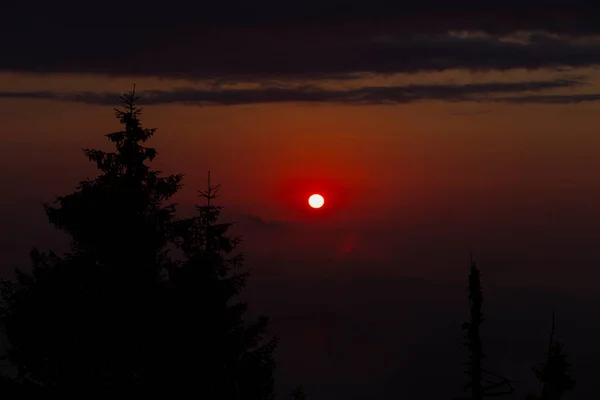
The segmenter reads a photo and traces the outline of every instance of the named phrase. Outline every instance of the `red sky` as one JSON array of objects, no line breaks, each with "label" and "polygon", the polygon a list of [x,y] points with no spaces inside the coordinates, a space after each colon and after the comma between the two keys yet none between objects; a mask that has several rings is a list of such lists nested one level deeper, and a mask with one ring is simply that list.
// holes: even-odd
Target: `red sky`
[{"label": "red sky", "polygon": [[[276,104],[202,107],[179,105],[145,106],[144,126],[159,128],[152,143],[159,151],[156,166],[167,172],[185,172],[185,187],[177,202],[192,204],[196,190],[204,188],[207,169],[221,185],[222,201],[232,215],[249,214],[273,222],[304,226],[294,239],[285,243],[288,258],[307,245],[323,258],[335,257],[351,236],[356,249],[377,254],[387,272],[446,279],[462,269],[468,251],[474,251],[498,267],[492,272],[500,282],[535,281],[540,270],[546,270],[544,283],[583,288],[596,273],[582,265],[572,266],[569,259],[600,260],[600,254],[595,250],[593,225],[600,221],[596,206],[600,198],[598,177],[600,138],[596,135],[600,120],[596,103],[569,105],[516,105],[458,102],[425,101],[407,105],[336,105]],[[107,147],[103,134],[119,128],[109,105],[87,105],[61,101],[0,99],[2,125],[0,157],[3,187],[11,187],[11,196],[1,200],[11,210],[9,221],[41,220],[39,203],[72,189],[76,181],[95,171],[78,150],[82,147]],[[129,90],[134,79],[70,75],[44,76],[5,74],[0,75],[0,87],[9,90]],[[546,71],[466,74],[452,70],[444,73],[410,75],[412,82],[545,79]],[[23,236],[7,238],[5,248],[11,248],[16,240],[24,251],[36,239],[35,233],[23,227]],[[138,90],[176,86],[176,81],[135,78]],[[317,213],[305,204],[310,192],[323,192],[329,203]],[[596,90],[596,71],[584,71],[594,78],[587,92]],[[576,269],[583,275],[562,273]],[[254,256],[267,251],[257,247]],[[539,263],[552,263],[547,269]]]}]

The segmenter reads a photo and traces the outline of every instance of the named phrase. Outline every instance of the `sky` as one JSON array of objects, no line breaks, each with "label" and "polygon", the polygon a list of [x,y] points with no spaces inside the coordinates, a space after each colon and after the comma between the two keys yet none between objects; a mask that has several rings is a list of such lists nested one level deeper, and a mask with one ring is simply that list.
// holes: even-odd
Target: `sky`
[{"label": "sky", "polygon": [[[245,240],[243,249],[255,276],[249,291],[257,306],[271,310],[277,329],[295,336],[281,349],[282,382],[305,373],[318,400],[338,391],[352,371],[364,371],[367,359],[382,369],[345,395],[375,399],[400,389],[377,380],[402,374],[410,358],[404,347],[396,366],[380,362],[394,341],[379,337],[389,331],[407,335],[405,346],[450,351],[448,366],[455,365],[460,380],[460,328],[469,252],[473,252],[482,270],[485,286],[499,295],[497,317],[510,319],[520,304],[530,311],[521,319],[532,322],[531,341],[544,340],[546,313],[560,305],[567,315],[594,311],[599,277],[600,135],[600,16],[588,1],[454,1],[310,0],[292,4],[270,0],[137,6],[111,1],[59,5],[34,1],[4,5],[0,20],[0,182],[4,195],[0,197],[0,246],[5,258],[0,275],[9,276],[13,267],[27,265],[30,247],[61,248],[65,240],[46,223],[40,204],[73,190],[78,181],[96,173],[80,148],[110,148],[104,134],[120,129],[111,109],[119,104],[119,95],[135,86],[144,107],[142,123],[158,130],[151,143],[159,152],[155,166],[167,173],[185,173],[184,188],[177,198],[182,214],[190,211],[210,169],[213,182],[221,184],[221,202]],[[297,341],[320,355],[332,378],[323,383],[316,371],[299,367],[309,362],[293,352]],[[516,374],[530,374],[530,355],[504,362]],[[326,204],[320,211],[310,210],[306,200],[314,191],[323,194]],[[439,344],[422,344],[434,325],[448,334]],[[434,317],[407,333],[406,325],[425,313]],[[600,349],[579,348],[580,364]],[[356,350],[363,367],[342,360]],[[421,388],[412,388],[413,398],[428,398]],[[589,336],[600,327],[584,321]],[[332,351],[327,336],[341,347]],[[367,325],[360,339],[352,335]],[[390,316],[402,304],[400,315]],[[579,331],[564,332],[576,338]]]}]

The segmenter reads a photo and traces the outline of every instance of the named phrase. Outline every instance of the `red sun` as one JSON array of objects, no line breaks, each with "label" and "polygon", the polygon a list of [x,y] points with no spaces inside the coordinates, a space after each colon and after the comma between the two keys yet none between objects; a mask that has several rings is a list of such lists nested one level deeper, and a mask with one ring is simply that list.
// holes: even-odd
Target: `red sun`
[{"label": "red sun", "polygon": [[319,194],[314,194],[309,197],[308,202],[309,206],[316,209],[321,208],[324,204],[324,197]]}]

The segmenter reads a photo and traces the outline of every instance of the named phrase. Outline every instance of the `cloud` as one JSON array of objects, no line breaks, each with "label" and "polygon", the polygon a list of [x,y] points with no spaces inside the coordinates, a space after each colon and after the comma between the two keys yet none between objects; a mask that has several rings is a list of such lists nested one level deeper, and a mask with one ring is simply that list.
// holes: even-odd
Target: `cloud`
[{"label": "cloud", "polygon": [[534,103],[543,104],[576,104],[586,102],[591,102],[600,101],[600,94],[576,94],[574,95],[539,95],[516,97],[507,97],[495,99],[493,101],[509,103],[522,104]]},{"label": "cloud", "polygon": [[253,233],[254,234],[258,233],[265,234],[276,234],[278,235],[288,233],[295,227],[290,222],[286,222],[273,220],[267,220],[260,216],[255,214],[241,213],[231,215],[234,221],[235,221],[236,227],[240,227]]},{"label": "cloud", "polygon": [[[412,3],[377,0],[312,0],[296,3],[263,1],[249,3],[238,1],[132,8],[121,3],[112,8],[109,1],[87,6],[66,8],[50,3],[12,3],[3,9],[4,19],[0,25],[0,70],[41,73],[52,72],[93,73],[121,76],[153,76],[188,79],[224,79],[260,81],[266,79],[337,79],[361,72],[384,73],[431,71],[459,68],[474,70],[592,66],[600,64],[600,43],[592,37],[600,33],[600,15],[584,0],[494,1],[490,2],[426,0]],[[508,40],[516,33],[532,36],[526,41]],[[458,35],[448,32],[471,32],[471,35]]]},{"label": "cloud", "polygon": [[[273,103],[336,103],[362,105],[377,104],[405,104],[425,100],[458,101],[482,101],[488,99],[488,96],[500,93],[534,92],[552,89],[576,87],[585,83],[580,77],[575,79],[559,79],[542,81],[496,82],[461,84],[418,84],[386,87],[380,86],[341,90],[326,89],[313,86],[302,86],[290,88],[267,87],[252,89],[232,89],[212,90],[189,88],[181,88],[168,91],[162,90],[148,90],[141,93],[140,103],[148,105],[179,104],[204,106],[209,105],[231,105]],[[15,98],[46,99],[101,105],[113,105],[120,98],[118,93],[73,92],[65,93],[44,91],[46,92],[0,92],[0,98]],[[513,97],[505,101],[514,102]]]}]

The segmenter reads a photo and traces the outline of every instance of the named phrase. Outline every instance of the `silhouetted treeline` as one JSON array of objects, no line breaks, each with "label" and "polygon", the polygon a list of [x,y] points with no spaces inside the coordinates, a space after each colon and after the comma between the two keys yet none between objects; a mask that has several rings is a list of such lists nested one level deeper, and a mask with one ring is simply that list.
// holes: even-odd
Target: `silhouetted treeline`
[{"label": "silhouetted treeline", "polygon": [[[461,397],[455,400],[481,400],[486,397],[496,397],[510,395],[515,392],[514,381],[483,368],[483,361],[486,357],[483,348],[482,340],[480,334],[480,327],[484,320],[482,309],[484,299],[481,284],[481,273],[471,257],[468,285],[468,297],[470,309],[469,320],[462,324],[466,340],[464,344],[468,351],[468,357],[466,373],[469,380],[463,389],[471,395],[467,397]],[[527,400],[559,400],[565,392],[574,389],[575,381],[569,374],[570,366],[563,351],[563,344],[555,339],[554,313],[552,319],[552,325],[546,361],[542,364],[540,368],[534,367],[533,370],[540,383],[541,391],[540,395],[530,394],[526,396]]]},{"label": "silhouetted treeline", "polygon": [[[70,251],[62,255],[32,250],[32,271],[16,271],[15,280],[3,282],[1,323],[10,344],[7,357],[18,373],[14,380],[2,379],[5,384],[49,392],[79,394],[133,390],[146,392],[160,390],[199,397],[226,399],[269,399],[273,397],[273,383],[275,339],[266,338],[267,317],[245,322],[246,305],[235,300],[248,276],[241,270],[243,256],[234,252],[239,239],[227,235],[229,225],[218,222],[220,208],[209,202],[214,198],[213,188],[202,194],[204,200],[192,218],[176,219],[175,205],[166,203],[182,187],[182,175],[163,176],[149,165],[158,152],[143,145],[156,131],[142,126],[133,90],[122,97],[123,107],[115,112],[124,130],[106,135],[115,148],[113,152],[84,149],[86,156],[98,166],[100,176],[80,182],[75,191],[44,207],[50,223],[70,236]],[[178,262],[166,250],[169,243],[178,245],[185,256]]]},{"label": "silhouetted treeline", "polygon": [[[163,176],[149,165],[157,155],[156,149],[144,146],[156,131],[142,126],[135,90],[122,96],[123,108],[114,110],[124,130],[106,135],[114,147],[114,152],[84,149],[84,153],[98,168],[99,176],[81,181],[74,192],[57,198],[55,202],[44,206],[50,223],[70,236],[70,251],[62,255],[32,249],[30,271],[16,270],[14,279],[1,282],[0,324],[10,344],[6,357],[15,368],[16,377],[0,376],[1,393],[40,394],[75,394],[84,397],[94,394],[148,394],[153,392],[222,400],[265,400],[274,398],[274,355],[277,339],[267,336],[268,318],[246,321],[247,304],[237,300],[249,274],[243,268],[243,255],[235,250],[241,239],[227,234],[231,224],[219,222],[221,207],[214,204],[219,186],[211,187],[209,174],[207,190],[201,192],[195,215],[184,219],[175,217],[176,205],[167,203],[182,187],[182,175]],[[484,317],[480,271],[471,259],[468,288],[469,320],[463,324],[468,354],[465,391],[470,395],[460,399],[481,400],[485,397],[508,395],[514,392],[513,381],[484,369],[485,356],[480,330]],[[561,343],[555,338],[554,315],[545,363],[533,370],[541,384],[540,393],[528,395],[528,400],[558,400],[575,386]],[[307,399],[303,387],[298,387],[289,395],[297,400]],[[182,253],[182,259],[175,259],[167,249],[172,244]]]}]

